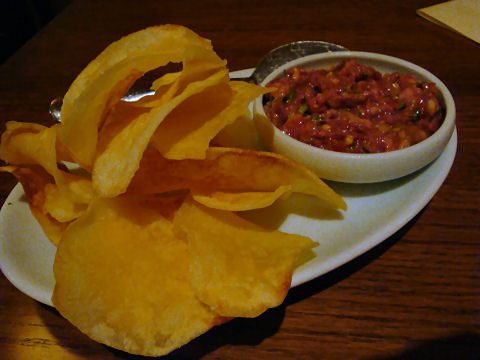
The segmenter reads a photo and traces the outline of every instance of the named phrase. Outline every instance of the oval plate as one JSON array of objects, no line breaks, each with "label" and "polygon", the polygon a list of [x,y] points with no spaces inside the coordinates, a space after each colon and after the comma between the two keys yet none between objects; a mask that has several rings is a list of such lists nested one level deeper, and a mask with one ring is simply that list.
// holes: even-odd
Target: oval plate
[{"label": "oval plate", "polygon": [[[406,177],[391,181],[373,184],[351,184],[328,182],[328,184],[344,198],[349,209],[345,212],[332,211],[321,206],[315,198],[295,194],[285,201],[278,202],[267,208],[248,212],[243,216],[255,222],[277,228],[282,231],[308,236],[320,244],[302,262],[295,270],[292,280],[292,287],[299,285],[326,273],[346,263],[371,249],[393,234],[420,212],[436,193],[446,178],[454,161],[457,145],[457,135],[456,130],[440,157],[426,167]],[[0,266],[3,273],[14,286],[27,295],[42,303],[52,306],[51,297],[55,282],[52,270],[56,249],[45,236],[41,228],[31,213],[22,187],[19,183],[9,195],[0,211]],[[232,77],[248,76],[250,69],[231,73]]]}]

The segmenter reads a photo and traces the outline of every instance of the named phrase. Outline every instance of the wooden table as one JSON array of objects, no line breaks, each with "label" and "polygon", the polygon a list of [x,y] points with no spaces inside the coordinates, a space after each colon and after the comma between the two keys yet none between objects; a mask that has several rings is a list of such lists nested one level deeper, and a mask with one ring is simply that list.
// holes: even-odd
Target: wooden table
[{"label": "wooden table", "polygon": [[[417,16],[415,10],[438,2],[429,0],[317,1],[296,2],[291,0],[221,1],[128,1],[85,1],[75,2],[0,67],[0,118],[2,131],[7,120],[30,121],[49,125],[53,123],[47,111],[50,100],[64,94],[71,82],[87,63],[111,42],[126,34],[151,25],[166,23],[182,24],[211,40],[218,54],[228,60],[230,71],[253,67],[261,56],[278,45],[296,40],[315,39],[341,44],[350,49],[385,53],[408,60],[428,69],[439,77],[453,93],[457,108],[458,150],[452,170],[440,190],[420,214],[397,233],[369,252],[336,270],[292,290],[282,306],[268,311],[257,319],[238,319],[215,329],[170,356],[171,358],[244,359],[479,359],[480,353],[480,45]],[[93,342],[66,321],[53,309],[39,303],[20,292],[2,275],[0,279],[0,359],[130,359],[135,357]],[[0,173],[1,203],[17,182],[13,177]]]}]

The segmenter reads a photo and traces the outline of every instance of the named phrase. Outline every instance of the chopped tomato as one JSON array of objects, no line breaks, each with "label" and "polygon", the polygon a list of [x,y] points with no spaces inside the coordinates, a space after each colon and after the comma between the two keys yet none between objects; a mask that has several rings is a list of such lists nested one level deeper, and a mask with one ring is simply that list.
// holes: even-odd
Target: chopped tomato
[{"label": "chopped tomato", "polygon": [[373,153],[391,151],[407,147],[424,140],[439,128],[443,120],[444,112],[438,99],[438,94],[434,83],[426,83],[409,74],[395,73],[383,75],[373,68],[358,63],[352,58],[330,69],[310,70],[294,68],[286,72],[285,76],[268,84],[269,87],[276,87],[275,91],[264,96],[264,108],[267,115],[274,124],[285,133],[298,140],[317,147],[335,151],[354,153]]}]

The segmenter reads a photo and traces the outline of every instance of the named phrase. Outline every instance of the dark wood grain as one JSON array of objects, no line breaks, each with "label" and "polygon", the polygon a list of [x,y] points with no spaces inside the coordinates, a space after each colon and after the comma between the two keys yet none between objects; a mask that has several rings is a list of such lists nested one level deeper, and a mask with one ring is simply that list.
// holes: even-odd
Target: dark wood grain
[{"label": "dark wood grain", "polygon": [[[296,40],[317,39],[341,44],[353,50],[380,52],[409,60],[435,73],[451,90],[457,106],[458,151],[452,170],[440,190],[422,212],[396,234],[372,250],[344,266],[308,283],[291,290],[284,304],[255,319],[237,319],[215,329],[165,358],[245,359],[480,359],[480,44],[426,21],[414,13],[417,9],[438,2],[429,0],[313,1],[298,2],[287,0],[128,1],[75,1],[0,67],[0,130],[8,120],[26,121],[53,124],[47,111],[50,100],[65,93],[70,83],[86,64],[111,42],[128,33],[153,25],[167,23],[183,24],[211,40],[218,54],[227,60],[231,70],[253,67],[262,55],[278,45]],[[63,319],[55,310],[40,304],[23,294],[0,275],[0,359],[133,359],[140,358],[114,350],[92,341]],[[0,191],[2,204],[16,182],[10,175],[0,174]]]}]

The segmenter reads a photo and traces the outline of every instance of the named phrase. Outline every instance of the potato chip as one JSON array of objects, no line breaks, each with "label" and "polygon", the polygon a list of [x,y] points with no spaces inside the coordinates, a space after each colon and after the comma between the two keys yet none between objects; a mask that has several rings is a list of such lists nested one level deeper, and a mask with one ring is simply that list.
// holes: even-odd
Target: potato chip
[{"label": "potato chip", "polygon": [[150,143],[161,152],[163,156],[169,159],[204,159],[210,142],[223,128],[232,123],[243,114],[251,101],[268,91],[268,89],[244,82],[229,82],[231,83],[220,84],[186,100],[167,116],[165,120],[157,129]]},{"label": "potato chip", "polygon": [[49,174],[41,167],[37,165],[30,166],[8,166],[0,167],[0,171],[12,173],[17,178],[22,185],[28,200],[29,207],[33,215],[40,225],[48,239],[55,245],[59,243],[62,235],[69,222],[61,222],[55,219],[45,208],[45,204],[47,200],[46,190],[47,186],[55,186],[53,177]]},{"label": "potato chip", "polygon": [[[159,94],[163,94],[167,91],[159,91],[161,88],[172,84],[176,82],[180,76],[182,71],[178,71],[180,72],[167,73],[153,82],[150,88],[155,91],[155,95],[157,98]],[[149,102],[145,102],[145,100],[150,100],[147,96],[143,101],[141,100],[135,102],[135,105],[148,106],[152,107],[153,104]]]},{"label": "potato chip", "polygon": [[87,213],[69,226],[65,232],[57,250],[54,266],[56,284],[52,300],[58,311],[73,324],[94,340],[127,352],[151,356],[163,355],[184,344],[216,325],[228,320],[217,315],[197,299],[189,279],[189,254],[186,243],[173,235],[172,224],[163,214],[169,216],[178,206],[179,198],[134,198],[118,197],[113,199],[100,199],[93,202]]},{"label": "potato chip", "polygon": [[219,147],[229,147],[256,150],[262,150],[263,148],[259,139],[255,125],[252,120],[250,111],[248,108],[245,113],[236,118],[233,123],[230,124],[223,128],[210,142],[210,146]]},{"label": "potato chip", "polygon": [[4,169],[15,175],[27,191],[30,208],[52,242],[57,245],[64,227],[61,223],[66,223],[76,218],[84,211],[93,197],[93,190],[89,179],[76,175],[68,173],[68,169],[63,164],[57,165],[57,149],[62,149],[57,140],[58,125],[49,128],[38,124],[14,122],[7,122],[6,130],[2,135],[2,141],[0,147],[0,158],[15,166]]},{"label": "potato chip", "polygon": [[[230,122],[220,130],[210,142],[210,146],[231,147],[257,150],[261,150],[261,147],[256,128],[252,118],[251,110],[248,107],[248,103],[244,102],[243,104],[237,104],[235,116],[236,116],[234,120]],[[251,102],[255,98],[273,89],[271,88],[264,88],[256,86],[252,84],[240,81],[231,81],[230,85],[236,93],[244,93],[247,97],[249,92],[252,96]]]},{"label": "potato chip", "polygon": [[222,316],[245,317],[256,317],[269,308],[281,305],[290,287],[291,279],[295,262],[300,253],[315,246],[315,243],[308,238],[298,235],[287,234],[274,230],[266,229],[248,221],[231,212],[212,209],[205,207],[187,199],[175,215],[174,222],[174,233],[186,238],[191,258],[190,267],[191,280],[197,296],[203,302],[209,305],[211,309]]},{"label": "potato chip", "polygon": [[9,164],[22,165],[32,165],[37,164],[41,166],[51,175],[58,180],[60,176],[56,159],[56,137],[57,135],[55,126],[49,128],[38,124],[9,121],[6,124],[6,129],[2,136],[0,148],[0,158]]},{"label": "potato chip", "polygon": [[[253,317],[282,303],[289,289],[296,261],[308,257],[316,243],[303,236],[283,233],[251,223],[233,212],[263,208],[296,192],[315,196],[328,206],[346,210],[343,199],[306,168],[280,155],[247,149],[258,145],[249,112],[250,102],[270,90],[249,83],[230,81],[226,64],[214,51],[209,41],[181,26],[165,25],[150,28],[128,35],[109,46],[80,73],[65,95],[61,115],[62,123],[49,128],[37,124],[8,122],[0,146],[0,158],[11,164],[0,169],[17,177],[24,187],[32,212],[52,242],[58,246],[53,267],[56,282],[52,302],[62,315],[92,339],[130,353],[151,356],[164,355],[233,317]],[[163,71],[175,67],[175,72],[164,74],[151,84],[154,94],[133,102],[121,101],[122,97],[137,79],[149,71],[164,66]],[[183,66],[181,71],[176,71],[180,62]],[[244,147],[215,147],[211,145]]]},{"label": "potato chip", "polygon": [[58,144],[57,137],[58,125],[47,127],[37,124],[10,121],[6,125],[6,130],[2,135],[2,139],[0,147],[0,158],[9,164],[21,166],[40,165],[44,169],[53,177],[61,195],[76,203],[87,204],[93,199],[94,195],[90,179],[82,176],[77,176],[73,174],[69,174],[66,166],[62,165],[60,169],[57,162],[57,149],[62,149],[62,146]]},{"label": "potato chip", "polygon": [[267,152],[230,148],[211,147],[207,151],[205,160],[171,160],[165,159],[157,152],[153,150],[147,150],[144,154],[140,167],[129,185],[128,192],[142,194],[160,193],[182,189],[189,189],[197,192],[208,191],[231,192],[274,191],[281,185],[292,185],[292,191],[316,196],[327,205],[335,208],[346,209],[344,200],[308,169],[280,155]]},{"label": "potato chip", "polygon": [[[101,196],[113,197],[124,192],[131,178],[137,169],[143,152],[151,140],[155,144],[163,144],[167,147],[173,143],[178,143],[179,136],[185,136],[185,130],[191,132],[192,128],[187,121],[173,121],[174,135],[170,130],[171,126],[162,127],[163,123],[171,112],[184,102],[191,104],[190,98],[200,98],[210,97],[214,94],[221,94],[214,97],[218,102],[212,101],[206,115],[210,117],[226,105],[218,100],[229,96],[228,79],[228,71],[225,67],[226,62],[220,59],[212,50],[198,47],[192,47],[185,50],[184,69],[171,79],[175,79],[171,87],[165,94],[148,96],[146,100],[142,100],[129,104],[120,104],[123,111],[127,113],[126,120],[114,125],[116,116],[111,119],[107,119],[107,129],[101,132],[94,168],[92,172],[94,187]],[[193,110],[200,114],[201,109],[191,109],[188,115],[196,120],[194,124],[198,126],[207,120],[205,117],[192,117]],[[176,144],[176,154],[181,153],[183,157],[189,156],[191,152],[185,153],[184,146]],[[151,111],[139,109],[127,110],[128,105],[133,108],[138,107],[137,103],[141,103],[143,108],[147,108]],[[202,142],[204,152],[214,134]],[[159,133],[164,135],[155,141],[152,137]],[[225,84],[219,89],[209,90],[220,84]]]},{"label": "potato chip", "polygon": [[291,192],[292,187],[289,185],[279,186],[275,191],[269,192],[245,192],[237,193],[212,191],[214,192],[197,191],[192,191],[192,196],[194,200],[208,207],[217,209],[233,211],[243,211],[264,208],[271,205],[280,198],[286,198]]},{"label": "potato chip", "polygon": [[146,72],[168,64],[170,62],[181,62],[187,47],[196,46],[212,49],[210,41],[199,36],[192,31],[184,27],[175,25],[162,25],[148,28],[126,36],[111,44],[80,73],[71,85],[64,97],[61,113],[62,125],[60,135],[61,140],[71,152],[76,162],[86,169],[90,169],[93,164],[97,143],[97,137],[98,131],[111,110],[135,81]]},{"label": "potato chip", "polygon": [[[153,107],[162,105],[185,90],[188,84],[204,80],[216,73],[221,69],[226,69],[226,61],[219,58],[217,54],[211,49],[195,46],[185,49],[184,59],[182,59],[183,67],[182,71],[174,73],[168,73],[153,82],[151,88],[155,90],[155,95],[147,96],[131,104],[134,106]],[[228,78],[226,75],[223,82],[228,83]]]},{"label": "potato chip", "polygon": [[62,223],[69,222],[79,217],[82,213],[86,211],[89,202],[80,203],[71,201],[68,197],[64,196],[63,195],[56,184],[47,183],[44,188],[45,198],[45,202],[43,206],[43,211],[48,214],[56,220]]},{"label": "potato chip", "polygon": [[157,128],[151,139],[150,145],[154,147],[167,158],[174,159],[197,158],[204,158],[207,147],[208,148],[210,140],[213,136],[210,132],[216,133],[216,131],[211,125],[217,118],[221,116],[222,112],[230,103],[232,99],[232,92],[227,82],[222,82],[188,98],[177,106],[165,119]]},{"label": "potato chip", "polygon": [[116,134],[106,146],[104,151],[97,155],[92,173],[93,186],[98,194],[105,197],[113,197],[125,192],[131,179],[138,168],[143,154],[153,134],[158,126],[173,109],[192,95],[197,94],[209,87],[218,84],[227,75],[226,70],[222,69],[205,80],[196,82],[189,84],[183,92],[165,104],[154,108],[149,111],[142,114],[129,123]]}]

